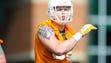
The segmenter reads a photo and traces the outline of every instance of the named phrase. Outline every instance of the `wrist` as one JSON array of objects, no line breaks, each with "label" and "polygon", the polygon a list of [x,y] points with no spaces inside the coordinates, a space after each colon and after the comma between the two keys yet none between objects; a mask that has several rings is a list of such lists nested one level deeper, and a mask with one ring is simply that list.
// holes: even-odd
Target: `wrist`
[{"label": "wrist", "polygon": [[53,53],[53,55],[52,53],[53,58],[62,60],[65,59],[65,55],[57,55]]},{"label": "wrist", "polygon": [[83,36],[80,32],[76,32],[78,33],[74,34],[72,38],[76,41],[78,42],[82,37]]}]

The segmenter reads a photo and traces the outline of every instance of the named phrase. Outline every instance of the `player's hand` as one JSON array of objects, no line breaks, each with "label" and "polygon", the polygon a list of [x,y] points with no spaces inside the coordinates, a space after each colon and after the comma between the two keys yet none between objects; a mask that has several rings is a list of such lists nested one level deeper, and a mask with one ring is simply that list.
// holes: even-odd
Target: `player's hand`
[{"label": "player's hand", "polygon": [[96,30],[97,28],[91,24],[88,24],[84,25],[80,31],[80,32],[83,36],[87,34],[92,30]]}]

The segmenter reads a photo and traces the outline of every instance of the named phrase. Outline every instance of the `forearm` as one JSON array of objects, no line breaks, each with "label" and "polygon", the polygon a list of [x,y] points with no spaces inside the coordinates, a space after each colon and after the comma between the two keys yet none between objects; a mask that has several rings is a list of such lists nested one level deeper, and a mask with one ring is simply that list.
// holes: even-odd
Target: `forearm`
[{"label": "forearm", "polygon": [[62,54],[66,53],[72,49],[75,45],[76,43],[77,45],[77,43],[82,37],[83,36],[89,33],[91,30],[96,29],[97,29],[97,28],[90,24],[87,24],[83,26],[81,30],[74,35],[73,36],[73,37],[67,40],[60,44],[59,45],[57,49],[59,49],[61,53]]},{"label": "forearm", "polygon": [[72,39],[74,38],[70,38],[70,39],[65,41],[62,43],[60,43],[56,49],[59,51],[59,55],[65,54],[66,53],[72,49],[75,45],[77,42]]},{"label": "forearm", "polygon": [[63,41],[65,42],[60,43],[56,49],[62,53],[60,54],[64,54],[73,49],[74,47],[79,41],[82,37],[82,34],[78,33],[74,34],[70,39]]}]

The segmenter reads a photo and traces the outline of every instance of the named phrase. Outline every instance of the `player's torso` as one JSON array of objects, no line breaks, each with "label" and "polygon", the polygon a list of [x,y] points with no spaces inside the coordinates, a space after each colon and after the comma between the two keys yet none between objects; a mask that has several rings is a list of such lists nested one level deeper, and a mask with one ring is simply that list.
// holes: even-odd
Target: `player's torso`
[{"label": "player's torso", "polygon": [[[70,63],[70,61],[65,60],[67,59],[61,60],[55,59],[52,57],[52,53],[49,51],[48,51],[46,47],[45,48],[43,44],[42,46],[42,44],[39,40],[37,36],[36,35],[35,44],[35,53],[36,57],[35,55],[36,59],[35,58],[36,62],[37,63]],[[45,22],[47,23],[43,23],[43,25],[51,27],[54,31],[55,32],[55,36],[56,36],[58,40],[63,41],[64,41],[64,37],[62,35],[58,29],[57,31],[57,29],[49,20],[49,23]],[[66,29],[64,33],[66,39],[69,39],[72,35],[74,33],[70,30]]]}]

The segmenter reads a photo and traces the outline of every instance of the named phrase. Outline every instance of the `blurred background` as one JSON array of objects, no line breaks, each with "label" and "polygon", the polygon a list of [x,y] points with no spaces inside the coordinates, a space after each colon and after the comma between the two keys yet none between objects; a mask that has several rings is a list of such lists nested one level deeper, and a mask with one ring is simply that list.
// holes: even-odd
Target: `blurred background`
[{"label": "blurred background", "polygon": [[[39,23],[45,20],[47,20],[48,16],[47,7],[48,0],[0,0],[0,38],[4,39],[4,43],[2,45],[4,50],[5,56],[6,54],[7,63],[34,63],[34,34],[36,29],[35,28]],[[110,18],[111,12],[111,7],[110,0],[72,0],[72,1],[74,8],[74,17],[72,22],[70,23],[68,23],[75,32],[78,32],[79,30],[84,24],[89,23],[93,24],[94,25],[99,29],[95,31],[91,31],[86,37],[82,38],[75,48],[73,50],[73,54],[72,59],[73,63],[111,63],[111,24],[111,16]]]},{"label": "blurred background", "polygon": [[111,7],[110,7],[111,5],[110,0],[89,0],[89,7],[90,5],[89,10],[88,22],[93,24],[98,27],[98,30],[97,31],[93,31],[89,34],[88,39],[88,51],[87,49],[88,53],[88,63],[111,63]]}]

